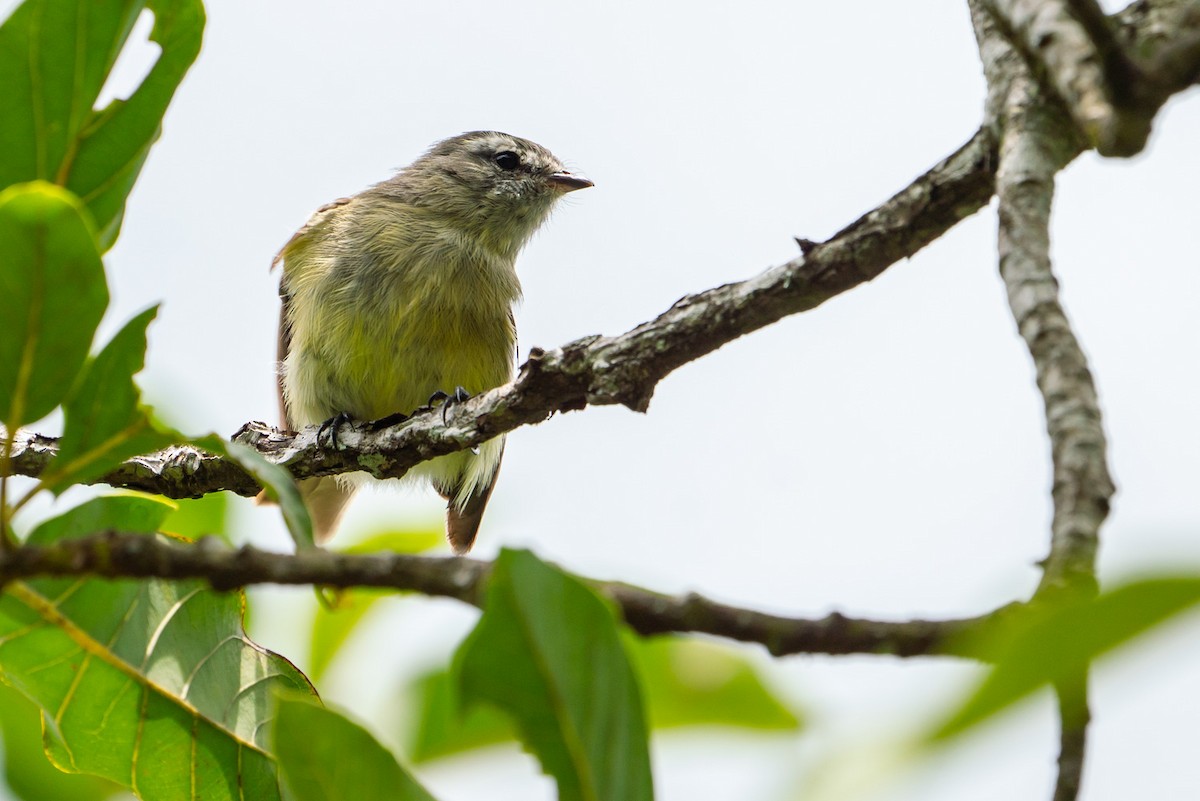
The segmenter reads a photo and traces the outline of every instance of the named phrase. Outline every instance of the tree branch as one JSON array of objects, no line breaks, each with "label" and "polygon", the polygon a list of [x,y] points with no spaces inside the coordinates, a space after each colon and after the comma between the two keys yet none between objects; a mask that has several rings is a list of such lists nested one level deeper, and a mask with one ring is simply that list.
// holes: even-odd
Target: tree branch
[{"label": "tree branch", "polygon": [[[288,468],[297,479],[362,470],[378,478],[397,478],[420,462],[477,445],[523,425],[542,422],[554,413],[581,409],[589,405],[622,404],[636,411],[646,411],[657,383],[676,368],[786,316],[808,310],[880,274],[888,266],[915,253],[987,203],[992,194],[995,152],[990,136],[982,130],[957,151],[896,195],[805,255],[744,281],[684,297],[656,318],[616,337],[589,336],[550,351],[533,350],[514,381],[451,407],[444,419],[441,409],[424,411],[397,425],[345,427],[337,434],[339,449],[318,445],[315,426],[295,435],[258,423],[250,423],[234,437]],[[226,489],[248,497],[260,488],[243,469],[197,449],[181,446],[127,462],[98,481],[180,499]],[[37,477],[54,456],[54,439],[20,431],[11,460],[15,474]]]},{"label": "tree branch", "polygon": [[[995,7],[995,0],[970,0],[972,17],[989,88],[987,118],[1000,141],[997,186],[999,201],[999,267],[1016,325],[1031,354],[1044,403],[1053,461],[1051,547],[1035,597],[1070,593],[1096,594],[1095,560],[1099,530],[1107,516],[1114,489],[1107,467],[1106,444],[1096,390],[1084,355],[1058,299],[1058,285],[1050,262],[1049,227],[1055,176],[1080,151],[1079,132],[1059,103],[1053,101],[1002,33],[987,5]],[[1078,796],[1084,762],[1088,717],[1086,665],[1055,686],[1060,700],[1061,737],[1054,801],[1074,801]],[[1057,4],[1043,6],[1050,15]]]},{"label": "tree branch", "polygon": [[[339,432],[340,450],[318,447],[314,428],[296,435],[258,423],[248,424],[237,436],[300,478],[362,470],[378,478],[398,477],[419,462],[470,447],[523,425],[541,422],[554,413],[616,402],[644,412],[658,381],[678,367],[785,316],[808,310],[874,277],[896,261],[911,256],[986,203],[993,193],[998,129],[986,124],[968,143],[895,196],[821,244],[802,239],[803,256],[750,279],[685,297],[657,318],[616,337],[590,336],[551,351],[532,350],[516,381],[453,407],[442,426],[440,412],[424,412],[394,427]],[[1158,103],[1200,78],[1200,6],[1193,0],[1140,0],[1116,15],[1116,37],[1137,59],[1146,80],[1158,87]],[[145,491],[173,498],[186,498],[226,490],[245,496],[255,496],[260,486],[239,466],[187,445],[130,460],[96,482]],[[19,432],[9,470],[14,474],[37,477],[56,453],[55,439],[28,432]],[[1083,151],[1084,143],[1076,138],[1071,145],[1071,157]]]},{"label": "tree branch", "polygon": [[1053,801],[1076,801],[1080,792],[1086,746],[1087,727],[1090,721],[1087,696],[1088,672],[1086,666],[1077,674],[1056,685],[1060,722],[1060,750],[1058,758],[1058,774]]},{"label": "tree branch", "polygon": [[1117,23],[1138,19],[1145,7],[1164,6],[1174,14],[1171,53],[1158,53],[1154,59],[1137,60],[1130,55],[1138,50],[1128,50],[1112,21],[1104,15],[1096,0],[986,0],[986,5],[1006,31],[1007,38],[1022,51],[1037,73],[1044,71],[1050,84],[1090,146],[1107,156],[1131,156],[1143,150],[1157,111],[1169,96],[1195,79],[1200,63],[1200,8],[1191,2],[1136,3],[1116,17]]},{"label": "tree branch", "polygon": [[[431,557],[400,554],[350,555],[310,548],[295,554],[275,553],[248,546],[234,549],[215,537],[205,537],[192,544],[163,537],[109,531],[41,546],[23,545],[0,555],[0,584],[41,576],[92,576],[110,578],[204,579],[216,589],[227,590],[262,583],[338,587],[370,587],[414,591],[480,605],[492,563],[461,557]],[[849,618],[835,612],[821,619],[790,618],[722,604],[695,594],[674,598],[622,583],[582,579],[616,604],[629,625],[640,634],[701,633],[764,646],[775,656],[808,653],[845,655],[857,653],[902,656],[952,655],[980,659],[987,658],[958,645],[962,634],[1020,608],[1015,604],[975,618],[892,622]]]},{"label": "tree branch", "polygon": [[1033,62],[1045,68],[1050,82],[1088,142],[1104,155],[1131,155],[1141,150],[1148,135],[1153,114],[1143,116],[1133,100],[1142,80],[1113,35],[1107,19],[1094,0],[987,0],[988,8],[1011,33],[1010,38]]},{"label": "tree branch", "polygon": [[1075,130],[1058,105],[1050,99],[993,24],[989,13],[975,2],[973,16],[989,86],[989,118],[999,130],[1000,146],[997,192],[999,196],[999,263],[1013,316],[1035,364],[1038,386],[1043,396],[1054,469],[1052,539],[1039,591],[1074,588],[1095,591],[1094,564],[1099,528],[1107,516],[1114,489],[1106,464],[1106,444],[1096,390],[1084,355],[1061,306],[1049,254],[1049,220],[1056,173],[1076,156],[1079,144]]},{"label": "tree branch", "polygon": [[1139,0],[1115,15],[1116,24],[1114,36],[1137,63],[1146,85],[1143,91],[1147,97],[1155,95],[1160,105],[1170,96],[1200,81],[1200,4],[1195,0]]}]

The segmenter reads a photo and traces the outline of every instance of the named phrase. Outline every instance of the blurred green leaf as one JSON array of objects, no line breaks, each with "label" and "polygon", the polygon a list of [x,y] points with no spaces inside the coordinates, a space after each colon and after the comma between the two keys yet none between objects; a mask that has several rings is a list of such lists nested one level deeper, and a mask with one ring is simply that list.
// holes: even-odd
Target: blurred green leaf
[{"label": "blurred green leaf", "polygon": [[[161,133],[161,119],[180,82],[200,51],[205,13],[199,0],[25,0],[0,27],[0,149],[0,187],[40,178],[66,187],[82,199],[96,223],[101,250],[107,250],[115,240],[121,224],[125,202],[153,143]],[[161,47],[161,54],[139,87],[127,100],[115,100],[98,112],[93,107],[142,9],[148,9],[156,16],[150,39]]]},{"label": "blurred green leaf", "polygon": [[150,534],[156,532],[173,509],[173,502],[159,497],[130,492],[117,495],[103,496],[84,503],[59,516],[42,522],[31,533],[28,540],[31,544],[47,543],[65,539],[73,539],[108,530]]},{"label": "blurred green leaf", "polygon": [[387,531],[369,535],[338,550],[345,553],[356,554],[387,553],[405,553],[414,554],[424,552],[439,547],[445,540],[444,530],[440,527],[409,530]]},{"label": "blurred green leaf", "polygon": [[293,801],[435,801],[430,795],[367,730],[338,713],[305,698],[289,694],[280,696],[273,728],[273,742],[280,769]]},{"label": "blurred green leaf", "polygon": [[84,362],[108,300],[104,271],[84,209],[72,194],[42,181],[10,187],[0,193],[0,319],[4,321],[4,334],[0,339],[0,420],[10,431],[44,417],[67,396]]},{"label": "blurred green leaf", "polygon": [[[46,750],[53,762],[71,771],[91,773],[128,785],[145,801],[186,798],[212,801],[280,798],[276,767],[264,743],[273,706],[272,689],[278,686],[312,694],[311,684],[288,661],[247,640],[241,621],[242,593],[216,593],[198,581],[107,581],[64,578],[9,582],[0,598],[0,677],[38,705],[44,714]],[[96,498],[37,528],[29,537],[32,544],[48,545],[61,538],[81,536],[97,528],[114,528],[153,535],[170,510],[166,503],[131,495]]]},{"label": "blurred green leaf", "polygon": [[[641,638],[628,633],[622,637],[642,687],[651,729],[705,725],[795,731],[802,725],[797,715],[772,694],[748,659],[736,650],[716,644],[676,637]],[[412,760],[419,762],[515,739],[516,734],[508,718],[491,706],[477,705],[461,714],[448,669],[429,672],[415,680],[406,693],[418,708],[409,737]]]},{"label": "blurred green leaf", "polygon": [[263,456],[248,446],[226,440],[217,435],[213,434],[192,440],[195,445],[216,454],[232,459],[249,473],[264,487],[268,497],[279,504],[287,527],[297,547],[301,549],[314,547],[312,520],[295,482],[287,470],[266,460]]},{"label": "blurred green leaf", "polygon": [[228,539],[231,508],[229,493],[211,493],[200,498],[175,500],[176,507],[163,523],[160,529],[164,532],[189,539],[196,539],[205,535],[217,535]]},{"label": "blurred green leaf", "polygon": [[559,801],[639,801],[653,797],[645,719],[637,680],[623,648],[612,609],[586,585],[544,563],[527,551],[503,550],[497,560],[488,583],[484,614],[456,655],[455,670],[463,703],[483,701],[496,705],[514,718],[525,742],[558,783]]},{"label": "blurred green leaf", "polygon": [[335,594],[331,607],[325,604],[318,604],[313,623],[310,646],[309,675],[318,685],[340,649],[362,621],[381,599],[396,597],[394,592],[370,589],[350,589]]},{"label": "blurred green leaf", "polygon": [[[310,646],[309,673],[314,683],[319,683],[338,652],[379,600],[396,597],[396,592],[367,589],[351,589],[336,594],[336,598],[331,607],[323,604],[318,607],[314,618]],[[382,553],[419,553],[439,546],[445,540],[441,528],[406,531],[390,531],[371,535],[349,546],[338,550],[345,553],[360,554]]]},{"label": "blurred green leaf", "polygon": [[414,762],[422,762],[486,746],[516,740],[516,733],[511,719],[496,707],[488,704],[475,704],[464,710],[459,700],[455,682],[449,670],[440,668],[416,679],[406,693],[414,701],[419,713],[412,718],[413,725],[408,737],[408,752]]},{"label": "blurred green leaf", "polygon": [[1072,599],[1059,603],[1043,603],[1002,619],[998,624],[972,635],[963,644],[964,653],[976,653],[997,661],[978,689],[930,737],[931,742],[957,737],[1048,683],[1071,682],[1081,675],[1087,663],[1200,601],[1200,577],[1170,577],[1133,582],[1104,593],[1092,600]]},{"label": "blurred green leaf", "polygon": [[713,643],[678,637],[639,638],[627,635],[628,650],[639,673],[652,727],[657,728],[709,725],[797,731],[801,724],[799,718],[772,694],[747,658],[734,649]]},{"label": "blurred green leaf", "polygon": [[58,454],[41,478],[41,483],[57,494],[74,484],[87,482],[104,474],[128,458],[160,449],[185,438],[154,423],[140,402],[140,393],[132,377],[143,368],[146,345],[146,328],[158,311],[156,306],[133,318],[84,368],[80,380],[64,405],[65,423]]},{"label": "blurred green leaf", "polygon": [[13,689],[0,684],[0,726],[3,732],[3,746],[5,765],[5,780],[14,797],[26,801],[103,801],[124,792],[118,784],[92,776],[65,773],[53,766],[45,757],[42,741],[42,715],[38,708]]}]

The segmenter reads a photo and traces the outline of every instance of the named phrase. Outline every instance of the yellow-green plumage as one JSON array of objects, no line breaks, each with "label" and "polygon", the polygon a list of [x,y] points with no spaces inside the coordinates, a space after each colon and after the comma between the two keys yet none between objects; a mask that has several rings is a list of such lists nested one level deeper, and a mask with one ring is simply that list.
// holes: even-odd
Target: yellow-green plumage
[{"label": "yellow-green plumage", "polygon": [[[473,395],[511,380],[517,339],[510,309],[522,292],[515,270],[515,255],[564,192],[591,184],[565,171],[555,156],[532,142],[496,132],[477,132],[443,141],[394,178],[318,211],[281,251],[283,310],[280,341],[280,388],[286,423],[295,428],[320,423],[343,412],[358,420],[373,420],[422,407],[433,393],[462,387]],[[428,476],[448,500],[448,531],[457,550],[469,548],[501,460],[503,439],[486,442],[476,453],[458,452],[421,465],[412,474]],[[331,478],[301,482],[321,540],[329,537],[355,485]]]}]

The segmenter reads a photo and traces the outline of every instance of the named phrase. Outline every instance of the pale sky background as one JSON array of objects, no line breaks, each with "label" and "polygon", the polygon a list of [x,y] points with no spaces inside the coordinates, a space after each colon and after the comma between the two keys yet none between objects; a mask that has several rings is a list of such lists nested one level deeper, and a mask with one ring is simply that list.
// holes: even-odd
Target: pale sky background
[{"label": "pale sky background", "polygon": [[[518,261],[526,298],[517,312],[522,354],[594,333],[617,334],[659,313],[682,295],[748,276],[795,256],[794,235],[823,240],[900,189],[971,136],[980,122],[985,89],[964,2],[723,3],[338,3],[211,0],[204,51],[180,89],[130,204],[121,238],[107,260],[114,299],[106,333],[149,303],[163,302],[142,384],[185,430],[231,433],[248,419],[275,420],[273,373],[277,277],[266,270],[275,251],[318,205],[386,177],[441,137],[482,127],[503,130],[540,142],[597,183],[564,203]],[[1011,320],[995,265],[995,208],[983,211],[876,281],[683,367],[660,385],[647,416],[614,407],[589,409],[514,432],[474,556],[489,558],[502,546],[526,547],[583,575],[620,579],[665,592],[700,591],[726,602],[795,615],[956,616],[982,612],[1032,591],[1049,538],[1049,451],[1030,360]],[[1102,537],[1101,570],[1108,581],[1157,569],[1200,571],[1200,337],[1200,147],[1200,99],[1194,91],[1168,104],[1145,154],[1125,162],[1084,155],[1060,177],[1053,252],[1066,306],[1097,376],[1120,494]],[[946,660],[802,657],[774,660],[746,647],[774,687],[812,721],[800,735],[762,735],[714,730],[662,734],[653,744],[657,790],[662,801],[776,801],[794,798],[820,760],[927,726],[971,688],[977,669]],[[1200,797],[1195,721],[1200,718],[1200,617],[1191,614],[1096,669],[1084,800]],[[406,677],[443,662],[477,615],[457,602],[414,598],[392,602],[361,631],[319,690],[396,747],[401,715],[394,696]],[[1049,799],[1058,728],[1044,695],[940,759],[865,797],[880,801]],[[555,793],[532,759],[515,747],[419,767],[418,776],[440,800],[551,800]],[[310,590],[260,590],[253,636],[304,666]],[[374,493],[355,505],[344,535],[438,522],[443,506],[433,492]],[[288,548],[276,511],[244,506],[241,528],[257,544]],[[145,67],[134,58],[119,69],[117,93],[127,93]]]}]

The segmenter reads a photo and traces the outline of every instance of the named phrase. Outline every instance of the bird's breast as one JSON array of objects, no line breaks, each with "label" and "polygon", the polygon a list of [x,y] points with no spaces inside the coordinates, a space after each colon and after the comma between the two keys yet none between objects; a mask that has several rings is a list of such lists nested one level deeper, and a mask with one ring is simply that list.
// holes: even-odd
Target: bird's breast
[{"label": "bird's breast", "polygon": [[313,400],[303,422],[314,422],[343,411],[361,419],[376,419],[397,412],[411,413],[437,391],[451,392],[461,386],[473,395],[506,382],[512,378],[516,337],[510,309],[521,291],[512,265],[478,250],[465,236],[453,231],[433,231],[421,238],[383,229],[368,233],[355,247],[343,247],[324,271],[323,280],[310,282],[304,297],[294,294],[292,304],[305,318],[303,333],[294,327],[292,353],[285,368],[285,380],[294,385],[308,383],[319,389],[313,393],[293,386],[289,394]]}]

